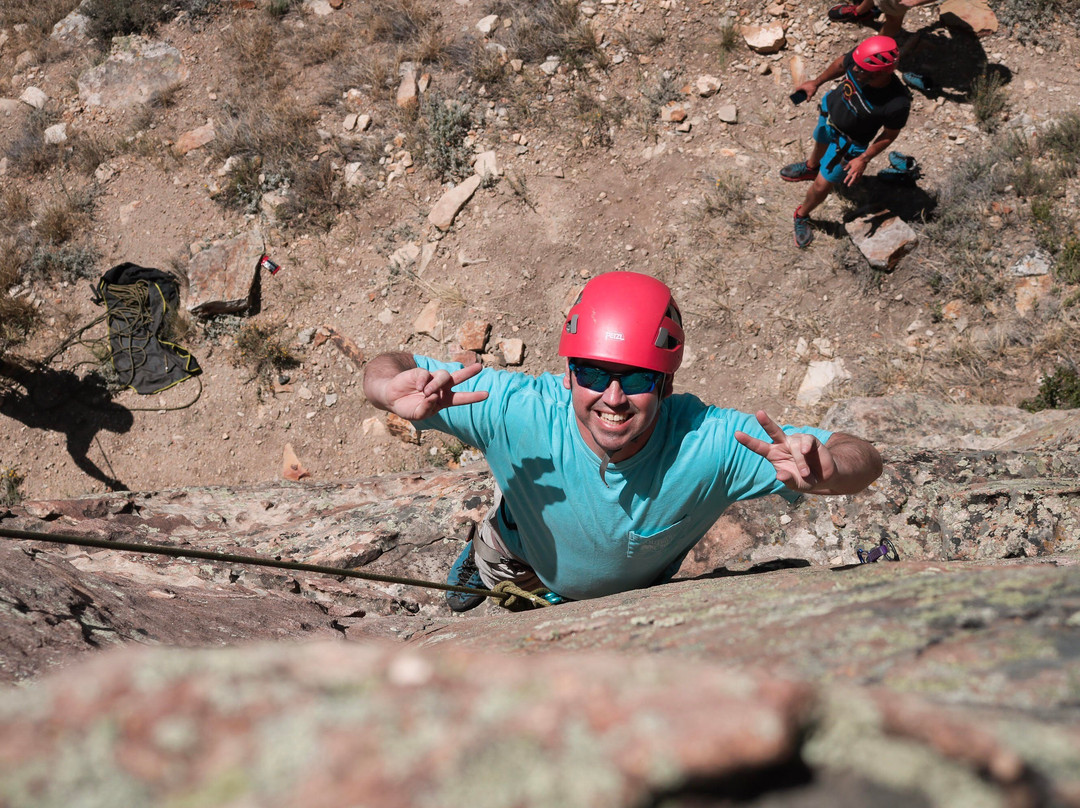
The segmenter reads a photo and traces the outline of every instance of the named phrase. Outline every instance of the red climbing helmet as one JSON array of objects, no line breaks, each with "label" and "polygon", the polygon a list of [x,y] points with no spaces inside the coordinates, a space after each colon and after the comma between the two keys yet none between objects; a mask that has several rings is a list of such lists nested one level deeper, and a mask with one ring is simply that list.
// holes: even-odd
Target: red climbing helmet
[{"label": "red climbing helmet", "polygon": [[560,340],[558,354],[564,357],[611,362],[672,374],[680,367],[683,352],[684,338],[679,309],[666,285],[653,277],[635,272],[608,272],[595,277],[587,283],[566,318]]},{"label": "red climbing helmet", "polygon": [[861,68],[869,72],[882,72],[894,70],[899,55],[897,43],[891,37],[877,35],[868,38],[860,43],[854,50],[852,54],[855,63]]}]

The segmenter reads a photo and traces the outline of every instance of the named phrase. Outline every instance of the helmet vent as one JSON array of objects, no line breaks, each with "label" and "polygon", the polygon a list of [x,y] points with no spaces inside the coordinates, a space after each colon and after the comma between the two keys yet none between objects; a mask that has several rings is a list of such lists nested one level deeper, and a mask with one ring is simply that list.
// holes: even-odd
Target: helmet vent
[{"label": "helmet vent", "polygon": [[574,314],[567,320],[565,328],[566,332],[572,334],[576,334],[577,332],[578,315]]}]

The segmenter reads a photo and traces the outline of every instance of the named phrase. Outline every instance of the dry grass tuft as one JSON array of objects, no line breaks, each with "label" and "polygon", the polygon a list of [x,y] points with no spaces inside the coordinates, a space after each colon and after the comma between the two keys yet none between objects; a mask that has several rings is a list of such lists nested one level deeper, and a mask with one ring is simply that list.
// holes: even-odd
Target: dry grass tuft
[{"label": "dry grass tuft", "polygon": [[55,116],[51,111],[34,109],[28,116],[19,133],[7,148],[5,153],[14,172],[22,174],[44,174],[60,162],[63,152],[59,145],[45,143],[45,130],[57,121]]},{"label": "dry grass tuft", "polygon": [[361,8],[361,22],[368,29],[371,42],[389,42],[397,44],[406,44],[415,43],[428,36],[430,31],[440,26],[440,15],[435,4],[421,0],[372,0]]}]

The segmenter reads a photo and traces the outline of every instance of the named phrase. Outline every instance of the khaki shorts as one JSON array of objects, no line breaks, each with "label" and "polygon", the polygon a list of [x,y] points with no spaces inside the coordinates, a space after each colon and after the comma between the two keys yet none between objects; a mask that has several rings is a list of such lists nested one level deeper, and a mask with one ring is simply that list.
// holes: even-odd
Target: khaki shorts
[{"label": "khaki shorts", "polygon": [[909,8],[900,4],[897,0],[875,0],[876,7],[883,13],[888,16],[903,18]]},{"label": "khaki shorts", "polygon": [[479,524],[473,540],[474,558],[481,578],[487,587],[491,588],[503,581],[511,581],[527,591],[533,591],[544,586],[531,567],[523,560],[513,555],[507,548],[498,528],[498,513],[504,497],[496,484],[493,505],[484,520]]}]

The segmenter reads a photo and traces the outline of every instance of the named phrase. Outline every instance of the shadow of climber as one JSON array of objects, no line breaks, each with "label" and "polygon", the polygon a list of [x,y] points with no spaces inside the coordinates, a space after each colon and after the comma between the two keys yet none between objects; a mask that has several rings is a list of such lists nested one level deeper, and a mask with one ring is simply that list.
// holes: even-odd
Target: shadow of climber
[{"label": "shadow of climber", "polygon": [[14,419],[32,429],[58,432],[65,435],[67,450],[73,461],[83,472],[114,490],[129,490],[123,482],[104,471],[87,456],[98,432],[105,431],[121,434],[130,431],[134,419],[130,410],[113,402],[103,377],[93,372],[81,378],[71,371],[39,367],[22,372],[15,385],[0,389],[0,415]]}]

